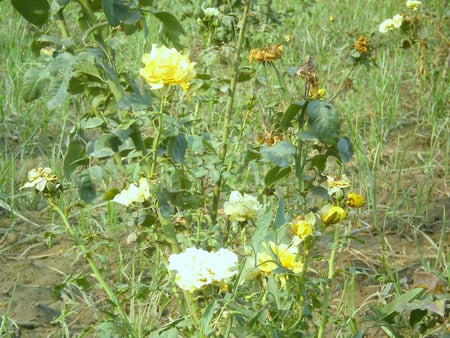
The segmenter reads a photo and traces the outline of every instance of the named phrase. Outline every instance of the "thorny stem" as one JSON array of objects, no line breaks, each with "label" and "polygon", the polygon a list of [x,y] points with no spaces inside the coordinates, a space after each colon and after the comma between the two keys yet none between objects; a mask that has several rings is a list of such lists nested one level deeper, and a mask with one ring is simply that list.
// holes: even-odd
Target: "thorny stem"
[{"label": "thorny stem", "polygon": [[321,311],[321,318],[319,326],[317,338],[322,338],[324,334],[324,330],[328,320],[328,311],[329,297],[333,279],[334,277],[334,263],[337,250],[338,249],[339,229],[338,225],[335,225],[335,231],[329,260],[328,265],[328,273],[327,280],[325,286],[322,306]]},{"label": "thorny stem", "polygon": [[67,216],[61,208],[55,204],[51,197],[48,201],[53,210],[60,216],[66,228],[66,229],[75,241],[76,245],[80,248],[84,258],[85,258],[92,271],[94,276],[108,296],[111,303],[113,305],[131,337],[137,337],[136,333],[123,309],[120,305],[120,302],[116,296],[113,291],[109,286],[98,269],[95,263],[90,256],[90,252],[89,251],[84,244],[82,239],[77,231],[68,220]]},{"label": "thorny stem", "polygon": [[[220,153],[220,158],[221,162],[225,162],[225,158],[227,153],[227,146],[229,131],[229,127],[232,115],[237,82],[238,76],[239,74],[240,58],[241,51],[243,44],[246,27],[251,0],[247,0],[245,4],[244,10],[240,26],[241,27],[236,48],[236,56],[233,67],[233,74],[228,92],[227,100],[224,117],[224,121],[222,137],[222,145]],[[213,224],[216,222],[222,182],[222,171],[215,186],[213,194],[212,219]]]}]

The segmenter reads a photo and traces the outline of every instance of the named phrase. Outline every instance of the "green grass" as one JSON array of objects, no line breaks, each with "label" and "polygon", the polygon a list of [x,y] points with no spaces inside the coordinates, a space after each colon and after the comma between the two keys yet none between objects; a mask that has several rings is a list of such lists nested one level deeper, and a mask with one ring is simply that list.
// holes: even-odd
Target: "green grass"
[{"label": "green grass", "polygon": [[[161,1],[151,9],[172,12],[187,33],[180,39],[200,75],[191,84],[189,95],[173,89],[165,107],[155,176],[149,177],[151,198],[139,208],[127,208],[101,198],[113,188],[120,190],[147,172],[153,142],[158,134],[158,96],[153,96],[153,109],[118,109],[107,72],[102,72],[104,83],[88,79],[83,93],[68,96],[57,109],[49,109],[47,95],[25,103],[23,77],[32,66],[51,63],[30,48],[40,32],[25,21],[8,2],[0,2],[0,13],[7,23],[0,30],[1,49],[0,140],[0,258],[12,267],[21,259],[48,254],[63,245],[58,257],[62,263],[50,284],[60,302],[59,315],[54,320],[60,328],[37,328],[39,334],[69,336],[209,336],[311,336],[361,337],[367,336],[419,336],[448,333],[448,318],[435,312],[410,311],[442,300],[449,287],[444,286],[442,292],[430,285],[438,279],[449,284],[448,224],[450,143],[448,68],[448,7],[441,1],[425,1],[419,11],[419,37],[424,39],[426,47],[399,48],[408,36],[397,30],[384,34],[378,32],[378,24],[400,12],[409,13],[403,1],[307,1],[289,4],[275,0],[252,5],[239,66],[250,78],[237,84],[234,105],[227,116],[226,106],[229,95],[242,8],[225,1],[221,10],[230,12],[227,20],[216,26],[201,25],[202,7]],[[282,282],[273,276],[231,282],[226,292],[212,286],[191,295],[179,289],[167,270],[169,254],[193,246],[213,251],[225,246],[239,254],[243,276],[245,257],[249,262],[252,250],[261,250],[263,239],[287,241],[290,237],[287,224],[297,216],[312,211],[317,214],[325,201],[295,177],[296,164],[289,163],[292,173],[266,188],[265,174],[274,167],[273,159],[261,155],[265,146],[257,141],[263,137],[279,135],[308,159],[322,151],[310,140],[299,145],[295,126],[282,132],[279,121],[292,102],[302,100],[304,80],[288,75],[287,68],[301,66],[310,54],[317,60],[319,87],[326,90],[324,101],[331,99],[348,75],[354,86],[334,99],[341,125],[341,134],[350,138],[356,154],[342,167],[331,156],[324,167],[325,174],[338,175],[344,172],[351,178],[353,190],[365,195],[365,207],[353,212],[340,226],[322,227],[316,219],[316,228],[322,232],[309,244],[300,245],[300,258],[310,269]],[[143,29],[128,36],[119,31],[109,31],[104,41],[112,70],[125,94],[150,91],[139,75],[142,54],[150,51],[152,43],[161,43],[161,24],[147,11],[148,36]],[[65,177],[68,148],[76,142],[84,149],[104,135],[114,135],[133,119],[149,152],[145,157],[135,149],[108,157],[85,156],[82,150],[70,177]],[[255,219],[236,226],[223,213],[224,204],[233,189],[256,196],[264,208]],[[51,167],[65,188],[60,198],[53,201],[31,191],[18,189],[26,181],[28,170],[41,166]],[[0,335],[12,336],[9,324],[23,320],[15,310],[26,270],[18,270],[12,296],[0,298],[1,312]],[[282,84],[270,64],[248,63],[249,50],[277,43],[284,44],[283,57],[273,63],[281,75]],[[97,45],[92,37],[84,36],[75,19],[80,18],[76,2],[64,11],[74,39],[74,55]],[[365,35],[370,43],[370,66],[354,65],[350,57],[358,36]],[[420,297],[407,292],[414,288],[418,271],[426,271],[429,288]],[[185,158],[174,160],[183,146],[176,135],[187,135]],[[97,192],[93,201],[82,200],[78,191]],[[322,174],[309,170],[301,173],[316,183]],[[219,211],[212,208],[219,181]],[[89,129],[86,124],[100,117],[102,124]],[[262,14],[269,2],[272,8],[269,18]],[[59,36],[57,29],[48,27],[48,36]],[[340,236],[333,240],[334,227]],[[17,217],[24,216],[39,226]],[[88,172],[91,184],[84,181]],[[223,152],[224,134],[227,152]]]}]

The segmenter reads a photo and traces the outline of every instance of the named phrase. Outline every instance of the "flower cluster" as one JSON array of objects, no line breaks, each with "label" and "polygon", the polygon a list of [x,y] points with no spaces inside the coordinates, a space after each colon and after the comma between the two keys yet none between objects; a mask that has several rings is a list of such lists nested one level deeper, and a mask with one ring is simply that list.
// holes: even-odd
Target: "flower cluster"
[{"label": "flower cluster", "polygon": [[397,29],[401,27],[403,23],[404,19],[403,15],[399,14],[396,14],[393,18],[389,19],[386,20],[381,23],[379,27],[379,31],[382,33],[386,33],[389,31],[393,30],[394,28]]},{"label": "flower cluster", "polygon": [[160,89],[167,85],[179,85],[186,91],[188,90],[190,81],[195,78],[196,74],[194,67],[195,63],[191,63],[188,56],[183,55],[174,48],[169,49],[164,46],[158,48],[153,43],[151,53],[143,55],[142,60],[145,66],[140,70],[140,74],[153,89]]},{"label": "flower cluster", "polygon": [[123,190],[119,194],[115,195],[113,201],[123,205],[128,206],[134,203],[142,203],[150,198],[150,190],[148,182],[146,178],[141,177],[137,186],[135,183],[130,184],[128,188]]},{"label": "flower cluster", "polygon": [[231,221],[235,221],[242,222],[248,219],[254,219],[259,211],[262,207],[261,205],[255,197],[244,193],[243,195],[237,191],[233,191],[230,195],[229,201],[224,203],[224,213],[228,215]]},{"label": "flower cluster", "polygon": [[283,46],[280,44],[277,44],[273,45],[269,45],[265,46],[262,50],[258,48],[250,51],[249,61],[252,63],[255,61],[261,63],[272,62],[276,60],[281,58],[283,51]]},{"label": "flower cluster", "polygon": [[[397,29],[401,27],[406,22],[410,21],[410,19],[407,15],[403,14],[396,14],[391,18],[384,21],[379,25],[379,31],[382,33],[386,33],[394,29]],[[413,0],[408,0],[406,3],[406,7],[411,10],[416,12],[418,8],[422,5],[421,1]]]},{"label": "flower cluster", "polygon": [[350,188],[351,182],[345,175],[342,175],[337,177],[327,176],[328,186],[328,194],[330,197],[331,203],[327,204],[320,209],[319,216],[323,224],[327,226],[340,223],[347,217],[348,211],[348,207],[353,208],[360,208],[364,203],[364,197],[354,192],[347,192],[346,189]]},{"label": "flower cluster", "polygon": [[168,270],[175,272],[175,283],[182,289],[191,292],[201,289],[207,285],[211,284],[218,285],[224,285],[238,272],[236,271],[238,260],[237,255],[231,251],[223,248],[216,252],[211,253],[202,249],[192,248],[188,248],[183,253],[173,254],[169,257],[169,261]]},{"label": "flower cluster", "polygon": [[59,194],[63,189],[62,185],[60,184],[57,176],[53,172],[51,168],[47,167],[40,167],[29,171],[28,176],[28,181],[20,189],[30,188],[34,188],[35,190],[44,194],[44,196],[51,196]]}]

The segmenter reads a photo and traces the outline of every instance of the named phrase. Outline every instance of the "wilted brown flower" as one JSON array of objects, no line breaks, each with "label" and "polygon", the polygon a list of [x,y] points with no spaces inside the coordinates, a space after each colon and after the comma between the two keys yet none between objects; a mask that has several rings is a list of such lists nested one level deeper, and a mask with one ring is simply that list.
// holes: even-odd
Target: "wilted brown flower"
[{"label": "wilted brown flower", "polygon": [[370,46],[365,36],[361,35],[357,40],[354,45],[356,51],[361,54],[364,54],[368,52]]},{"label": "wilted brown flower", "polygon": [[249,59],[250,63],[253,63],[254,61],[262,63],[271,62],[281,58],[283,51],[283,46],[280,44],[276,44],[274,45],[269,45],[265,46],[262,50],[257,48],[250,51],[250,54]]}]

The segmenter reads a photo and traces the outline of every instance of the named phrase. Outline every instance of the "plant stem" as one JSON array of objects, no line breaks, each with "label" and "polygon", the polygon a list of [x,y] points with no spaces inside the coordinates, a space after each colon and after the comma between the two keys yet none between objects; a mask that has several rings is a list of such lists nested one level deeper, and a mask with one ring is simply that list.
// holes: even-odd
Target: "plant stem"
[{"label": "plant stem", "polygon": [[[227,146],[230,124],[232,115],[237,82],[239,71],[241,50],[243,45],[244,38],[250,5],[251,0],[247,0],[245,4],[244,10],[240,25],[241,29],[240,30],[236,48],[236,56],[233,67],[233,73],[228,94],[224,117],[224,123],[222,127],[222,145],[220,153],[220,159],[223,164],[225,161],[227,150]],[[221,191],[222,179],[222,170],[218,180],[216,183],[213,194],[212,219],[213,224],[216,222],[218,209],[218,205]]]},{"label": "plant stem", "polygon": [[163,128],[163,115],[164,107],[166,99],[166,95],[164,93],[161,97],[161,101],[160,110],[158,114],[158,119],[157,121],[158,125],[156,128],[156,133],[155,137],[153,141],[152,158],[151,166],[149,175],[151,179],[155,173],[157,161],[157,153],[160,140]]},{"label": "plant stem", "polygon": [[329,296],[334,276],[334,264],[336,253],[338,248],[339,230],[338,225],[335,225],[335,231],[329,260],[328,265],[328,273],[327,280],[325,286],[322,306],[321,311],[321,318],[317,338],[322,338],[324,334],[324,330],[328,320],[328,312]]},{"label": "plant stem", "polygon": [[92,271],[94,276],[108,296],[110,301],[116,310],[118,314],[126,328],[128,333],[132,337],[137,337],[137,336],[128,318],[122,308],[118,299],[111,288],[110,288],[98,269],[95,263],[90,256],[90,252],[89,251],[84,244],[83,241],[77,231],[68,220],[67,216],[60,207],[56,205],[50,197],[49,203],[52,208],[61,218],[68,232],[73,238],[76,244],[80,249],[88,263]]}]

